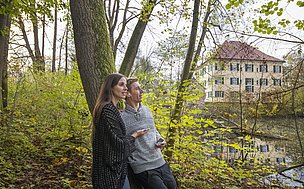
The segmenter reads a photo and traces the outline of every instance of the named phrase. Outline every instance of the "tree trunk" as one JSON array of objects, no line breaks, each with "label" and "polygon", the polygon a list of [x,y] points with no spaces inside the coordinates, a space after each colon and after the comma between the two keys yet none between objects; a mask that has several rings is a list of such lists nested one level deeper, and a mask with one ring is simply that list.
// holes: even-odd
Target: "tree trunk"
[{"label": "tree trunk", "polygon": [[60,71],[61,69],[61,62],[62,52],[64,45],[65,41],[66,42],[65,38],[66,36],[67,28],[66,28],[62,36],[60,44],[59,52],[58,69],[56,70]]},{"label": "tree trunk", "polygon": [[43,14],[42,25],[42,47],[41,51],[43,59],[44,61],[45,53],[44,55],[45,51],[45,28],[46,22],[45,24],[46,20],[46,16],[44,15]]},{"label": "tree trunk", "polygon": [[54,13],[54,28],[53,43],[53,47],[52,51],[53,49],[52,58],[52,72],[55,72],[56,70],[56,64],[55,66],[56,60],[56,50],[57,34],[57,6],[55,2]]},{"label": "tree trunk", "polygon": [[[32,22],[33,28],[34,39],[35,57],[35,61],[33,63],[34,70],[43,71],[45,71],[45,64],[42,56],[41,53],[39,46],[39,40],[38,25],[38,21],[37,16],[35,11],[33,14]],[[31,7],[36,8],[35,3],[34,3],[30,5],[33,6]]]},{"label": "tree trunk", "polygon": [[208,23],[209,17],[212,11],[211,9],[213,0],[209,0],[208,3],[206,11],[203,22],[203,27],[199,42],[197,48],[196,52],[194,56],[193,62],[191,68],[188,78],[189,80],[192,79],[194,73],[198,66],[197,65],[200,57],[202,58],[201,54],[201,50],[204,42],[208,27]]},{"label": "tree trunk", "polygon": [[8,55],[9,33],[11,24],[11,17],[7,15],[1,14],[0,15],[0,110],[2,110],[7,107],[8,101],[7,103],[8,93],[7,73],[7,69],[8,59],[7,61]]},{"label": "tree trunk", "polygon": [[113,52],[111,47],[105,15],[103,0],[71,0],[70,5],[73,28],[77,62],[86,98],[90,110],[92,113],[95,103],[96,97],[99,91],[103,78],[107,75],[115,71]]},{"label": "tree trunk", "polygon": [[67,75],[68,71],[68,41],[69,27],[69,22],[67,21],[66,31],[65,42],[65,66],[64,71],[65,69],[65,75]]},{"label": "tree trunk", "polygon": [[[191,66],[194,52],[195,44],[197,33],[199,14],[200,0],[194,0],[193,18],[188,48],[186,57],[183,69],[183,72],[180,85],[179,85],[177,97],[175,102],[175,106],[172,114],[170,120],[168,135],[167,149],[174,149],[175,138],[177,130],[177,126],[180,120],[180,117],[183,104],[183,93],[185,89],[185,85],[188,80]],[[169,159],[169,161],[172,160],[172,150],[167,150],[166,149],[165,154]]]},{"label": "tree trunk", "polygon": [[26,48],[28,51],[30,57],[33,63],[34,61],[35,63],[35,57],[34,53],[31,48],[27,35],[25,28],[24,23],[21,17],[21,16],[18,17],[19,27],[23,35],[23,40],[24,38]]},{"label": "tree trunk", "polygon": [[152,11],[155,6],[156,0],[149,0],[145,5],[142,10],[141,15],[129,41],[127,49],[122,63],[119,72],[127,76],[129,76],[130,73],[133,66],[134,62],[140,43],[142,37],[146,27],[148,21],[151,15]]}]

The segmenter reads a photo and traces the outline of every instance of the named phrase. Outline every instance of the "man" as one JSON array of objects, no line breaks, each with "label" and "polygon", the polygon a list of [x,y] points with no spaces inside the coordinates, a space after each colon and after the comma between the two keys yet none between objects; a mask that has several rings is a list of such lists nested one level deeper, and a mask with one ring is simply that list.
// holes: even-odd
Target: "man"
[{"label": "man", "polygon": [[145,135],[135,142],[135,146],[136,150],[133,152],[129,158],[129,163],[134,173],[134,179],[146,189],[177,189],[176,183],[169,166],[164,159],[161,150],[165,145],[165,141],[158,132],[155,127],[154,120],[152,113],[149,108],[141,104],[143,91],[139,84],[138,79],[127,79],[127,85],[128,91],[126,99],[126,107],[122,113],[122,117],[125,123],[127,135],[131,134],[135,131],[139,129],[147,129],[149,130]]}]

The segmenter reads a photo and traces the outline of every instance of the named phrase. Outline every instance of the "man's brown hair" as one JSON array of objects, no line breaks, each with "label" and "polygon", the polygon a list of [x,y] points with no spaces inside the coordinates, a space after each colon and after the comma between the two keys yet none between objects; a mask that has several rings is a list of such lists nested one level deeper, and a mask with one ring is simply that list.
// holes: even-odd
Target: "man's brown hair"
[{"label": "man's brown hair", "polygon": [[127,80],[127,84],[126,85],[129,91],[130,89],[131,91],[131,84],[135,83],[133,82],[138,82],[138,79],[136,78],[128,78]]}]

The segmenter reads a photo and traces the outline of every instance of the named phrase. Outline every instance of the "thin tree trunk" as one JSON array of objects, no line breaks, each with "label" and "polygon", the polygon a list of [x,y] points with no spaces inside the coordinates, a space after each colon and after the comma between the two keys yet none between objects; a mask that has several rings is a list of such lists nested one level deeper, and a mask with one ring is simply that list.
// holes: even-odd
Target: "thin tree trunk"
[{"label": "thin tree trunk", "polygon": [[63,46],[66,41],[65,39],[67,30],[67,27],[62,36],[62,38],[60,44],[59,53],[58,68],[57,70],[60,71],[61,67],[61,62],[62,52]]},{"label": "thin tree trunk", "polygon": [[109,35],[105,16],[103,0],[70,0],[70,6],[72,21],[74,33],[74,37],[77,61],[78,66],[84,90],[90,111],[92,112],[95,104],[96,97],[99,91],[103,78],[110,73],[114,73],[115,69],[113,53],[110,43]]},{"label": "thin tree trunk", "polygon": [[67,20],[66,32],[65,43],[65,66],[64,71],[65,69],[65,75],[67,75],[68,71],[68,35],[69,27],[68,27],[69,25]]},{"label": "thin tree trunk", "polygon": [[55,2],[54,13],[54,30],[53,43],[53,47],[52,51],[53,49],[52,58],[52,72],[55,72],[56,70],[56,64],[55,66],[56,60],[56,46],[57,42],[56,44],[57,40],[57,11],[58,13],[57,9],[57,5]]},{"label": "thin tree trunk", "polygon": [[121,65],[119,72],[127,76],[129,76],[130,73],[133,66],[136,55],[137,54],[141,39],[145,30],[147,23],[155,6],[156,0],[149,0],[145,5],[142,10],[141,15],[133,32],[131,37]]},{"label": "thin tree trunk", "polygon": [[0,110],[2,110],[7,107],[8,103],[8,92],[7,69],[8,59],[7,61],[8,55],[8,50],[9,40],[11,21],[11,17],[8,15],[0,14]]},{"label": "thin tree trunk", "polygon": [[[33,30],[34,38],[35,57],[35,61],[33,62],[34,66],[34,70],[35,69],[39,71],[45,71],[45,65],[40,51],[39,44],[39,40],[38,25],[38,21],[36,13],[33,13],[34,17],[32,19]],[[34,3],[32,6],[35,8],[35,7]]]},{"label": "thin tree trunk", "polygon": [[45,24],[46,18],[45,14],[44,16],[43,14],[42,25],[42,47],[41,51],[43,60],[46,60],[44,59],[45,55],[44,52],[45,54],[45,28],[46,22]]},{"label": "thin tree trunk", "polygon": [[118,36],[115,41],[113,45],[114,58],[115,57],[116,57],[118,45],[119,44],[121,40],[126,27],[127,21],[128,23],[127,18],[127,11],[129,7],[129,4],[130,0],[127,0],[125,7],[124,13],[123,15],[123,19],[121,29],[118,35]]},{"label": "thin tree trunk", "polygon": [[304,161],[304,151],[302,142],[300,134],[301,129],[299,127],[298,122],[298,118],[296,110],[295,103],[296,98],[295,97],[296,89],[295,89],[299,80],[300,73],[302,70],[304,60],[301,60],[300,65],[299,63],[299,68],[296,76],[295,81],[293,84],[292,95],[292,106],[293,116],[296,132],[299,143],[300,149],[301,159],[301,163],[303,163]]},{"label": "thin tree trunk", "polygon": [[[191,32],[189,42],[187,53],[183,69],[183,72],[180,85],[179,85],[177,97],[175,101],[175,106],[172,114],[170,120],[168,135],[167,149],[174,149],[175,138],[177,131],[177,126],[179,122],[183,104],[183,93],[185,89],[185,85],[188,80],[191,66],[193,57],[197,32],[199,18],[199,14],[200,0],[194,0],[193,18]],[[167,150],[166,149],[165,154],[169,159],[169,161],[172,160],[172,150]]]},{"label": "thin tree trunk", "polygon": [[23,35],[23,38],[25,42],[26,49],[27,49],[29,54],[32,61],[33,62],[35,62],[35,58],[34,53],[31,48],[27,35],[26,30],[25,32],[25,27],[22,19],[20,15],[18,18],[19,23],[19,27]]},{"label": "thin tree trunk", "polygon": [[211,9],[213,0],[209,0],[208,3],[205,15],[203,21],[203,27],[201,35],[196,52],[194,56],[194,57],[191,69],[189,75],[188,80],[192,79],[194,73],[197,68],[198,60],[199,62],[199,57],[201,57],[203,56],[200,56],[202,47],[204,42],[208,27],[208,23],[209,17],[212,11]]}]

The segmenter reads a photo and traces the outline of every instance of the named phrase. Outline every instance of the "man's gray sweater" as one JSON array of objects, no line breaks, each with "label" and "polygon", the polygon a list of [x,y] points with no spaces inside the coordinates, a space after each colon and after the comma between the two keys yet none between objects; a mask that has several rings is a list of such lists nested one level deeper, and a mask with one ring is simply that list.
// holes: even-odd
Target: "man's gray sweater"
[{"label": "man's gray sweater", "polygon": [[161,150],[155,146],[156,141],[160,138],[162,138],[158,131],[156,129],[152,113],[148,107],[141,105],[140,106],[137,111],[132,107],[126,104],[126,108],[122,111],[121,115],[125,124],[126,128],[126,134],[129,135],[133,134],[136,131],[140,129],[151,128],[144,136],[140,137],[135,140],[135,146],[136,150],[133,152],[129,158],[129,163],[133,170],[135,174],[141,173],[141,172],[157,168],[165,164],[165,161],[162,154]]}]

